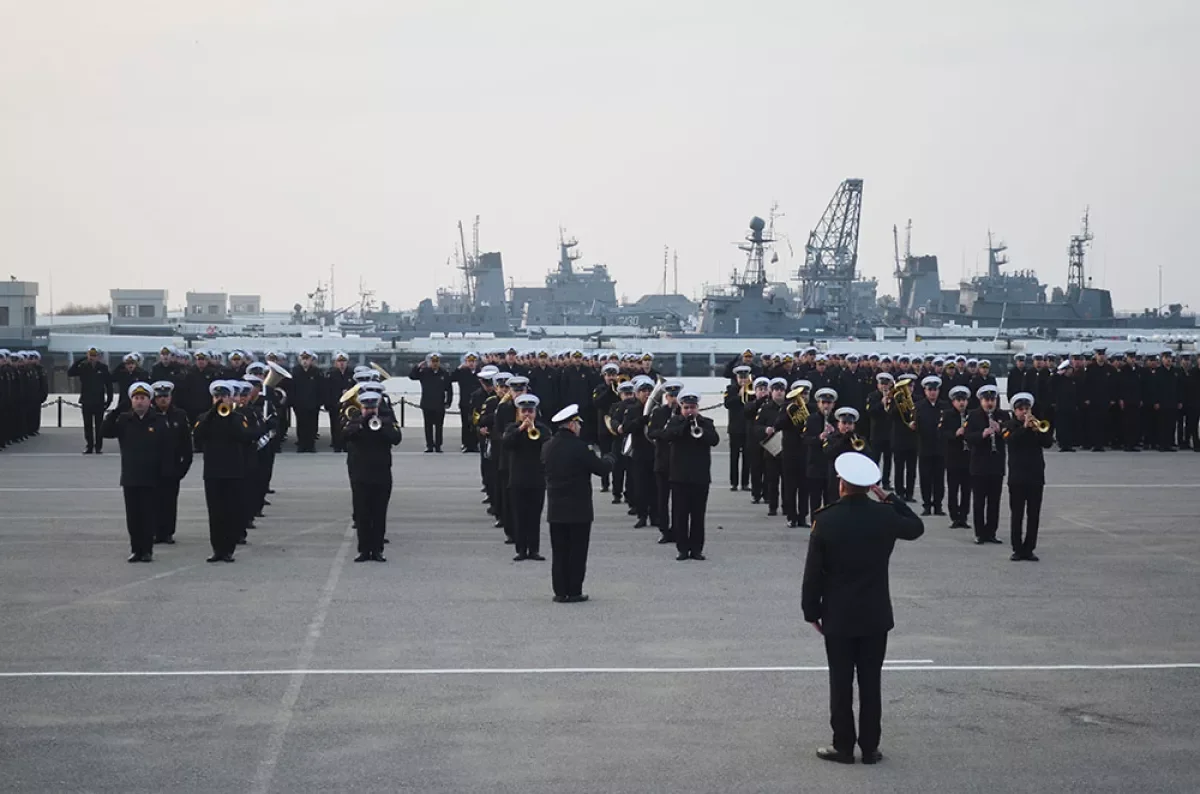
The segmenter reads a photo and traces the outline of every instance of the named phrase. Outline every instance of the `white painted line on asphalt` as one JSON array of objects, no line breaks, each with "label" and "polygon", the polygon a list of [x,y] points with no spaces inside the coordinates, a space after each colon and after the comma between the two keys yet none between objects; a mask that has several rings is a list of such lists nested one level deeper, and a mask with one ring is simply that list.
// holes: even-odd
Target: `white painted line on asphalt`
[{"label": "white painted line on asphalt", "polygon": [[297,659],[299,669],[290,673],[290,680],[282,699],[250,789],[253,794],[268,794],[273,776],[282,752],[284,742],[306,674],[306,669],[311,662],[331,605],[334,593],[356,534],[352,521],[347,526],[343,541],[334,559],[326,582],[321,591],[313,617],[309,624],[306,637]]},{"label": "white painted line on asphalt", "polygon": [[[104,678],[293,676],[301,680],[308,676],[331,676],[338,677],[361,676],[495,676],[630,675],[820,673],[829,670],[825,665],[806,666],[695,667],[478,668],[314,669],[176,671],[32,671],[0,672],[0,678]],[[885,661],[884,669],[890,672],[1095,672],[1200,670],[1200,662],[1119,664],[1007,665],[935,665],[929,660]]]},{"label": "white painted line on asphalt", "polygon": [[1160,548],[1146,544],[1137,537],[1114,532],[1091,522],[1064,515],[1058,515],[1060,519],[1081,528],[1094,530],[1108,537],[1137,546],[1145,551],[1155,554],[1164,554],[1192,565],[1200,566],[1200,561],[1170,550]]}]

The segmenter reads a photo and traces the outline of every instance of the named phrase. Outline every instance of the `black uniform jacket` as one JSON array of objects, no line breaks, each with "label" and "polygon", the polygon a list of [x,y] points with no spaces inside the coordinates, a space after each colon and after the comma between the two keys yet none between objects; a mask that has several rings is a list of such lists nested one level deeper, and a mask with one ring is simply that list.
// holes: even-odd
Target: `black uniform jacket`
[{"label": "black uniform jacket", "polygon": [[735,383],[726,387],[723,403],[728,412],[727,431],[730,436],[744,436],[747,431],[746,413],[745,409],[748,402],[753,401],[753,391],[749,400],[743,400],[743,389]]},{"label": "black uniform jacket", "polygon": [[918,455],[924,457],[942,457],[945,453],[945,445],[940,433],[942,415],[948,405],[940,401],[931,404],[923,395],[916,403],[916,413],[918,444]]},{"label": "black uniform jacket", "polygon": [[318,411],[322,404],[324,377],[320,369],[313,364],[307,369],[298,364],[291,370],[292,378],[288,383],[287,391],[289,402],[292,408],[298,411]]},{"label": "black uniform jacket", "polygon": [[184,411],[172,405],[161,415],[165,421],[168,438],[167,447],[167,458],[164,469],[164,479],[169,480],[182,480],[189,471],[193,461],[193,450],[190,421]]},{"label": "black uniform jacket", "polygon": [[894,627],[888,572],[889,559],[897,539],[915,540],[924,533],[923,523],[904,502],[893,497],[881,504],[865,494],[844,497],[814,514],[802,586],[802,608],[805,621],[821,621],[823,632],[831,636],[867,636],[888,632]]},{"label": "black uniform jacket", "polygon": [[695,421],[702,430],[702,434],[698,439],[692,436],[693,419],[687,418],[681,415],[675,415],[670,418],[662,436],[670,445],[670,463],[669,482],[706,484],[711,482],[711,448],[719,444],[719,435],[712,420],[700,415],[695,416]]},{"label": "black uniform jacket", "polygon": [[892,417],[884,405],[882,392],[876,391],[868,395],[867,402],[867,412],[869,417],[870,437],[873,446],[878,449],[891,445],[891,429]]},{"label": "black uniform jacket", "polygon": [[836,431],[832,416],[826,417],[818,411],[810,414],[808,418],[804,433],[805,442],[808,448],[808,456],[806,466],[806,477],[814,479],[824,479],[828,476],[830,459],[826,455],[825,440],[832,437],[832,433],[823,440],[821,436],[828,426],[833,426]]},{"label": "black uniform jacket", "polygon": [[1043,433],[1028,428],[1014,417],[1003,423],[1003,433],[1008,451],[1010,484],[1036,484],[1045,482],[1045,464],[1043,450],[1050,447],[1053,442],[1053,434],[1049,432]]},{"label": "black uniform jacket", "polygon": [[678,414],[675,406],[670,406],[663,404],[652,411],[647,424],[646,434],[654,445],[654,472],[659,473],[669,473],[671,469],[671,451],[672,445],[665,433],[668,423],[673,416]]},{"label": "black uniform jacket", "polygon": [[591,523],[594,519],[591,480],[592,475],[601,475],[611,471],[614,461],[611,456],[597,457],[584,440],[578,437],[568,428],[562,426],[542,448],[542,464],[545,475],[547,503],[547,522],[552,523]]},{"label": "black uniform jacket", "polygon": [[[980,408],[969,412],[965,437],[971,449],[970,456],[970,475],[975,476],[1003,476],[1005,472],[1006,440],[1002,432],[984,438],[982,434],[989,427],[989,415]],[[1008,412],[997,408],[991,416],[1003,427],[1005,422],[1010,418]]]},{"label": "black uniform jacket", "polygon": [[969,417],[969,412],[960,413],[953,406],[943,410],[939,431],[943,440],[947,469],[960,470],[968,469],[970,464],[970,448],[964,435],[958,437],[957,432],[964,424],[964,417]]},{"label": "black uniform jacket", "polygon": [[203,480],[241,479],[245,473],[246,448],[256,442],[256,435],[243,415],[236,411],[227,416],[223,417],[213,408],[200,415],[194,426],[193,435],[203,450]]},{"label": "black uniform jacket", "polygon": [[102,362],[91,363],[84,358],[73,363],[67,373],[68,377],[77,377],[80,381],[80,404],[88,407],[100,405],[106,407],[112,402],[113,391],[112,386],[112,376],[107,366]]},{"label": "black uniform jacket", "polygon": [[419,364],[412,368],[409,374],[410,380],[419,381],[421,385],[421,394],[419,406],[423,411],[444,412],[450,407],[453,399],[453,374],[442,368],[435,370],[430,367],[424,367]]},{"label": "black uniform jacket", "polygon": [[546,425],[535,420],[535,427],[540,435],[537,440],[530,439],[527,432],[520,429],[520,423],[515,421],[509,423],[504,430],[501,441],[508,455],[508,483],[509,487],[540,489],[545,487],[545,477],[542,466],[542,449],[551,439],[551,429]]},{"label": "black uniform jacket", "polygon": [[166,422],[159,413],[152,409],[140,418],[133,412],[109,412],[102,425],[102,437],[118,439],[121,450],[121,473],[120,486],[125,487],[154,487],[161,483],[168,465],[169,433]]},{"label": "black uniform jacket", "polygon": [[394,415],[378,415],[382,425],[377,431],[369,428],[369,419],[360,417],[347,421],[343,427],[343,437],[347,451],[347,468],[350,481],[365,484],[387,484],[391,482],[392,455],[391,447],[401,443],[402,433]]}]

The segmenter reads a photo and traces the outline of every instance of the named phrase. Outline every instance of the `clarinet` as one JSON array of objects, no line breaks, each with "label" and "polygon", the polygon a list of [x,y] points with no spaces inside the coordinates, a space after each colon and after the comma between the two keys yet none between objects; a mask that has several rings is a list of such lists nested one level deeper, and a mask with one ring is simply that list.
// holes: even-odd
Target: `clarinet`
[{"label": "clarinet", "polygon": [[[995,429],[993,427],[993,432],[990,437],[991,445],[991,451],[994,455],[997,451],[997,443]],[[987,413],[990,428],[995,422],[991,413]]]}]

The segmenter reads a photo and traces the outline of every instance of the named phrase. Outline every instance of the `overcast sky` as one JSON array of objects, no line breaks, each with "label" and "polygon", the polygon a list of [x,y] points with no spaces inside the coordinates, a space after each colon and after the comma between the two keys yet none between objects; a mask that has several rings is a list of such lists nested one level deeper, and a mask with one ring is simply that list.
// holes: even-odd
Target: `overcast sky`
[{"label": "overcast sky", "polygon": [[989,227],[1009,244],[1013,266],[1035,269],[1051,285],[1066,281],[1066,247],[1089,203],[1095,236],[1089,271],[1123,309],[1158,305],[1157,267],[1163,266],[1164,298],[1200,306],[1200,279],[1192,239],[1200,211],[1198,104],[1200,3],[1190,0],[1007,0],[1003,3],[866,0],[859,2],[575,2],[408,0],[333,2],[0,0],[0,275],[41,282],[40,311],[48,311],[51,274],[55,303],[106,301],[112,287],[166,287],[174,308],[189,289],[260,293],[271,308],[291,307],[337,264],[337,303],[343,304],[361,279],[394,307],[409,307],[456,277],[447,264],[457,238],[456,222],[481,216],[481,249],[502,251],[507,277],[533,285],[556,263],[559,224],[578,237],[586,262],[605,262],[629,299],[660,288],[664,244],[678,250],[680,291],[697,295],[704,283],[727,279],[749,218],[778,202],[799,264],[805,239],[842,178],[865,180],[859,267],[892,293],[892,225],[913,218],[913,252],[939,254],[944,284],[981,265]]}]

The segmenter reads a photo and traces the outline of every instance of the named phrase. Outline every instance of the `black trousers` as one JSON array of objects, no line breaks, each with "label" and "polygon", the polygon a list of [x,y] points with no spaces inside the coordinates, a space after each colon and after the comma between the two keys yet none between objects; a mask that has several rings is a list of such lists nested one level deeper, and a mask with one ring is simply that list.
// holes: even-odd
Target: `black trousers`
[{"label": "black trousers", "polygon": [[1122,442],[1126,449],[1131,449],[1142,444],[1141,424],[1142,409],[1139,404],[1127,403],[1125,408],[1121,410],[1121,420]]},{"label": "black trousers", "polygon": [[753,500],[762,500],[764,493],[763,487],[765,458],[769,458],[753,435],[748,435],[744,451],[749,463],[750,477],[750,488]]},{"label": "black trousers", "polygon": [[945,493],[945,458],[940,456],[921,456],[918,460],[922,501],[924,507],[941,509]]},{"label": "black trousers", "polygon": [[[608,433],[606,429],[601,428],[597,440],[597,448],[602,456],[607,455],[612,451],[613,445],[613,437]],[[601,486],[604,491],[610,489],[611,479],[610,472],[606,471],[601,477]]]},{"label": "black trousers", "polygon": [[506,537],[515,541],[515,521],[513,513],[513,507],[508,482],[509,474],[507,469],[497,469],[496,489],[499,500],[495,505],[498,509],[497,518],[501,521],[503,530]]},{"label": "black trousers", "polygon": [[1169,406],[1163,404],[1158,411],[1158,449],[1167,449],[1175,446],[1176,424],[1178,410],[1173,403]]},{"label": "black trousers", "polygon": [[555,596],[574,596],[581,595],[585,576],[591,528],[591,523],[560,523],[550,522],[549,527],[552,557],[552,584]]},{"label": "black trousers", "polygon": [[705,519],[710,485],[706,483],[687,483],[671,482],[673,514],[673,536],[679,553],[699,553],[703,551],[705,540]]},{"label": "black trousers", "polygon": [[1106,447],[1111,430],[1111,422],[1110,407],[1107,402],[1098,403],[1094,402],[1089,408],[1088,416],[1089,422],[1089,437],[1092,448],[1097,449]]},{"label": "black trousers", "polygon": [[319,409],[314,407],[312,408],[295,408],[297,435],[297,449],[301,451],[315,450],[315,446],[318,427]]},{"label": "black trousers", "polygon": [[1200,406],[1193,405],[1191,406],[1185,406],[1185,420],[1182,440],[1180,444],[1189,446],[1196,451],[1200,451]]},{"label": "black trousers", "polygon": [[998,530],[1000,499],[1003,488],[1003,475],[992,475],[976,476],[971,476],[972,484],[974,522],[974,533],[977,538],[995,538]]},{"label": "black trousers", "polygon": [[916,450],[893,450],[895,492],[907,499],[912,499],[915,491],[917,454]]},{"label": "black trousers", "polygon": [[1143,405],[1141,418],[1142,436],[1142,442],[1144,447],[1149,448],[1155,448],[1158,444],[1158,409],[1157,411],[1152,403]]},{"label": "black trousers", "polygon": [[615,461],[612,472],[612,493],[615,501],[619,501],[625,495],[627,469],[631,459],[619,453],[623,442],[621,437],[614,437],[610,443],[610,448],[615,455]]},{"label": "black trousers", "polygon": [[81,405],[81,410],[83,421],[86,449],[102,450],[103,440],[101,433],[101,426],[103,421],[105,406],[99,404]]},{"label": "black trousers", "polygon": [[[1032,553],[1036,547],[1044,489],[1044,483],[1016,483],[1009,481],[1009,499],[1011,515],[1011,540],[1013,551],[1022,554]],[[1023,534],[1022,529],[1023,518],[1025,525]]]},{"label": "black trousers", "polygon": [[881,468],[881,486],[886,490],[891,489],[893,462],[893,453],[890,441],[882,441],[872,445],[876,453],[877,461]]},{"label": "black trousers", "polygon": [[478,447],[477,436],[472,421],[471,409],[467,408],[460,408],[460,417],[461,427],[460,434],[462,447],[470,452],[476,452]]},{"label": "black trousers", "polygon": [[654,511],[654,517],[656,524],[664,536],[670,537],[673,518],[672,506],[673,500],[671,484],[669,480],[669,471],[655,471],[656,497],[656,507]]},{"label": "black trousers", "polygon": [[176,532],[178,500],[180,488],[180,480],[173,479],[164,482],[157,490],[158,497],[157,516],[155,535],[155,540],[164,540],[173,537]]},{"label": "black trousers", "polygon": [[964,523],[968,521],[970,514],[971,493],[970,489],[971,483],[968,468],[949,468],[945,471],[948,485],[948,509],[951,520]]},{"label": "black trousers", "polygon": [[545,488],[509,486],[508,494],[514,526],[515,549],[518,554],[538,554],[540,550],[540,525],[545,497]]},{"label": "black trousers", "polygon": [[788,519],[803,522],[808,514],[808,481],[806,475],[806,462],[803,456],[789,456],[785,453],[781,455],[782,461],[783,496],[783,510]]},{"label": "black trousers", "polygon": [[342,438],[342,424],[336,407],[332,410],[328,411],[330,430],[330,447],[336,451],[344,451],[344,444]]},{"label": "black trousers", "polygon": [[749,485],[750,474],[746,450],[746,432],[736,433],[731,432],[728,436],[728,443],[730,456],[729,479],[731,487],[741,487],[744,491]]},{"label": "black trousers", "polygon": [[128,532],[130,539],[131,552],[135,554],[151,553],[156,529],[159,498],[157,487],[128,486],[123,488]]},{"label": "black trousers", "polygon": [[387,512],[392,489],[392,480],[382,482],[363,482],[351,481],[353,508],[357,523],[358,552],[363,553],[382,552],[387,518]]},{"label": "black trousers", "polygon": [[[851,753],[857,741],[864,754],[878,750],[881,736],[881,671],[886,654],[887,632],[860,637],[824,636],[830,677],[830,709],[834,748],[843,753]],[[856,733],[853,705],[853,686],[856,676],[859,690],[859,711],[858,728]]]},{"label": "black trousers", "polygon": [[443,429],[445,418],[445,410],[423,409],[424,431],[427,449],[440,449],[443,444]]},{"label": "black trousers", "polygon": [[656,505],[656,486],[653,468],[653,459],[645,459],[631,458],[632,489],[627,480],[627,490],[631,498],[629,503],[637,509],[638,519],[649,518]]},{"label": "black trousers", "polygon": [[210,542],[214,553],[220,555],[231,554],[235,551],[237,540],[244,534],[243,511],[241,497],[241,481],[237,479],[206,479],[204,483],[209,522]]},{"label": "black trousers", "polygon": [[1079,411],[1073,407],[1060,407],[1056,410],[1055,431],[1060,450],[1067,450],[1072,449],[1080,444],[1079,435]]},{"label": "black trousers", "polygon": [[810,514],[815,514],[823,505],[830,503],[827,501],[829,484],[826,478],[817,478],[809,477],[807,480],[808,502],[808,506]]},{"label": "black trousers", "polygon": [[773,456],[765,452],[761,454],[763,458],[762,481],[762,496],[765,500],[770,511],[776,511],[779,506],[782,476],[782,467],[781,456]]}]

